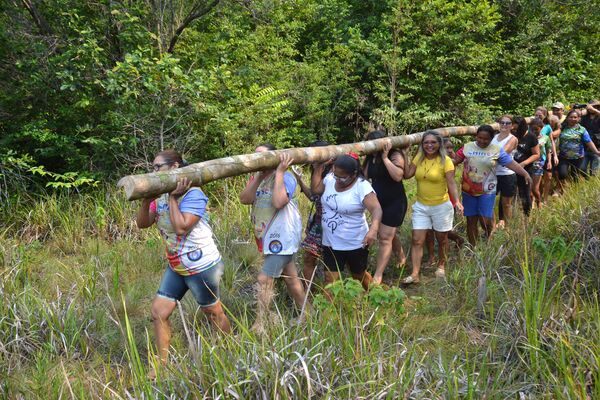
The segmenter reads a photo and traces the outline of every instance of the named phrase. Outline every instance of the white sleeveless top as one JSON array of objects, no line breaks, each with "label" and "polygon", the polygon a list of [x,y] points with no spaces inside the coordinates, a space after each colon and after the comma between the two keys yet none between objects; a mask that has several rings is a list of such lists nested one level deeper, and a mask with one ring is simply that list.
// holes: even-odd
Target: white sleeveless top
[{"label": "white sleeveless top", "polygon": [[[496,175],[501,176],[503,176],[515,174],[515,172],[506,167],[503,166],[498,163],[496,166]],[[491,144],[495,144],[504,149],[504,148],[506,144],[510,139],[514,137],[514,135],[510,134],[505,138],[503,140],[499,140],[497,139],[499,135],[499,134],[495,136],[494,137],[491,143]],[[516,149],[509,153],[507,154],[511,155],[511,158],[513,156]]]}]

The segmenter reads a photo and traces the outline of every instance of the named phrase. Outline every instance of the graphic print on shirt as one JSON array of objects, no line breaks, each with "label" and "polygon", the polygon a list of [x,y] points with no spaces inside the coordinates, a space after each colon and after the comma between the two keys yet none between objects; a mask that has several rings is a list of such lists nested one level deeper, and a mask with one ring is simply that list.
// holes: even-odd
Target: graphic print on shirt
[{"label": "graphic print on shirt", "polygon": [[325,201],[327,202],[329,207],[335,212],[331,217],[323,217],[326,226],[330,229],[331,233],[334,233],[338,226],[343,225],[344,221],[342,216],[339,212],[339,206],[338,208],[337,198],[338,194],[336,193],[330,195],[326,197]]},{"label": "graphic print on shirt", "polygon": [[[164,194],[151,203],[151,211],[156,212],[156,224],[161,236],[166,240],[166,256],[172,270],[180,275],[185,276],[193,275],[211,267],[220,261],[220,254],[214,242],[211,228],[205,223],[206,214],[203,210],[197,215],[201,218],[191,231],[182,235],[177,235],[171,223],[169,213],[168,194]],[[178,200],[182,213],[189,212],[198,208],[201,202],[209,200],[199,188],[192,188]],[[191,200],[194,196],[197,200]]]}]

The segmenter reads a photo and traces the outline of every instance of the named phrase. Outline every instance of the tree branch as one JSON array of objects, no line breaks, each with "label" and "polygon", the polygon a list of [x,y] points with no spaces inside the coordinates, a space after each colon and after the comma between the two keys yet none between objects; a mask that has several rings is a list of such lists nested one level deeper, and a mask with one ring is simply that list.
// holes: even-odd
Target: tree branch
[{"label": "tree branch", "polygon": [[205,15],[211,11],[221,0],[213,0],[204,7],[200,7],[200,2],[196,3],[190,12],[181,24],[176,30],[170,42],[167,52],[172,54],[175,46],[182,32],[195,20]]},{"label": "tree branch", "polygon": [[46,36],[50,36],[53,32],[50,26],[46,20],[43,16],[38,10],[36,6],[32,0],[20,0],[29,13],[33,19],[41,34]]}]

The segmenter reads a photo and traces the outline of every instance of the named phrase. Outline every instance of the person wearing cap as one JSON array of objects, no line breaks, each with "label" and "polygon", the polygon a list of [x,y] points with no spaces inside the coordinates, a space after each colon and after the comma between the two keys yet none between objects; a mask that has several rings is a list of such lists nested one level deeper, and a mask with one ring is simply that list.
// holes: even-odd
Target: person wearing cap
[{"label": "person wearing cap", "polygon": [[[585,115],[582,116],[580,123],[588,132],[596,148],[600,149],[600,101],[596,99],[589,102],[585,110]],[[581,168],[584,173],[594,175],[596,174],[600,166],[600,157],[588,149],[586,148]]]},{"label": "person wearing cap", "polygon": [[564,104],[561,102],[555,102],[552,106],[552,114],[558,117],[560,121],[561,124],[563,124],[566,118],[566,116],[564,113]]}]

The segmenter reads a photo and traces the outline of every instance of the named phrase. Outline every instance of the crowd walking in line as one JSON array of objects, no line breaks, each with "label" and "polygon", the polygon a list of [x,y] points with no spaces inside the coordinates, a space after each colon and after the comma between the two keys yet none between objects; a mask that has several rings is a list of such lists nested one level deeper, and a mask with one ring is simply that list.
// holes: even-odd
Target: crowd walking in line
[{"label": "crowd walking in line", "polygon": [[[425,247],[429,258],[427,264],[436,266],[434,277],[445,280],[450,240],[462,247],[464,240],[454,229],[455,215],[465,215],[467,241],[474,246],[482,239],[478,228],[483,227],[484,237],[489,239],[496,229],[509,229],[513,211],[512,202],[518,197],[522,210],[518,218],[527,218],[533,208],[542,208],[551,196],[561,196],[565,180],[597,174],[600,166],[600,102],[595,100],[585,104],[573,104],[565,114],[565,106],[559,102],[553,104],[551,113],[544,107],[538,107],[531,119],[502,114],[497,120],[498,129],[490,125],[480,125],[473,141],[463,143],[455,153],[453,141],[432,130],[424,132],[415,155],[411,158],[406,150],[393,149],[389,141],[384,143],[381,151],[367,156],[362,162],[356,153],[345,154],[331,160],[310,165],[309,184],[303,182],[302,170],[290,168],[294,160],[282,152],[277,168],[252,174],[239,196],[240,202],[251,206],[251,221],[258,251],[262,256],[262,265],[256,279],[256,318],[252,329],[259,333],[268,325],[275,279],[282,278],[299,313],[295,321],[300,324],[310,310],[309,292],[315,289],[316,270],[323,266],[323,287],[339,279],[344,269],[366,289],[383,283],[384,273],[393,255],[400,266],[405,266],[407,258],[398,235],[410,205],[404,182],[414,177],[416,184],[416,198],[411,207],[410,273],[399,282],[403,285],[419,284]],[[159,363],[167,363],[171,335],[170,316],[186,292],[190,290],[200,307],[218,331],[229,333],[232,328],[220,302],[219,285],[224,265],[206,217],[208,197],[185,178],[178,182],[176,189],[157,198],[142,200],[137,217],[137,226],[145,229],[155,224],[166,243],[167,265],[151,308]],[[181,155],[173,150],[165,150],[155,156],[152,166],[154,172],[169,171],[186,165]],[[297,186],[312,204],[307,223],[303,225],[296,194]],[[366,140],[386,139],[384,130],[374,130],[366,135]],[[369,253],[374,244],[377,248],[372,276],[369,266]],[[296,266],[296,253],[303,251],[303,264],[300,275]],[[273,145],[267,143],[256,146],[256,152],[276,150]],[[461,164],[460,193],[455,173]],[[316,141],[310,146],[328,146],[328,142]],[[324,294],[332,302],[332,296],[325,287]],[[437,241],[437,257],[433,252]]]}]

